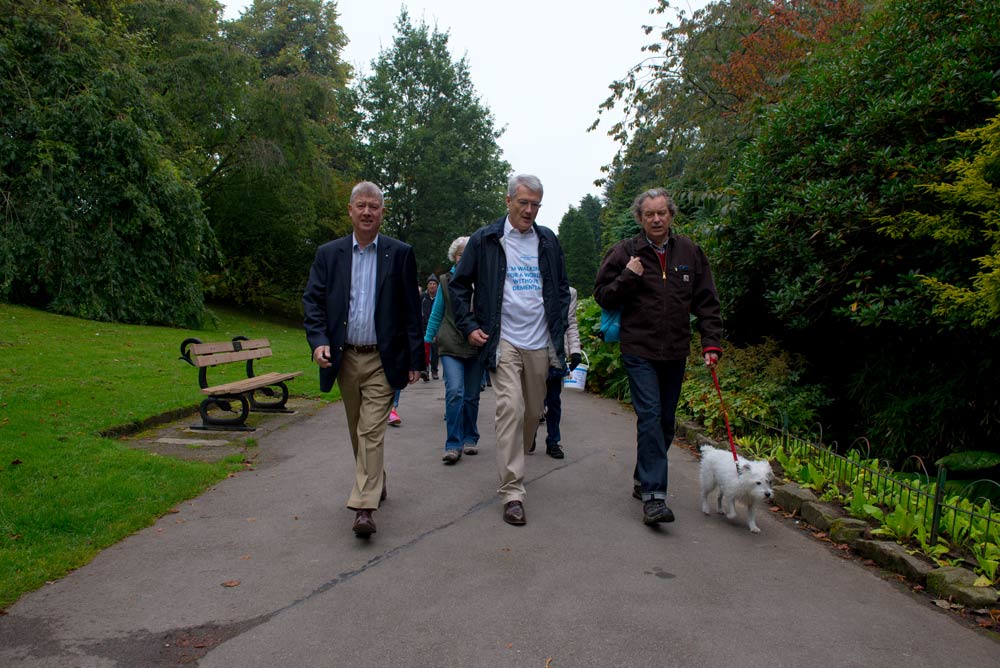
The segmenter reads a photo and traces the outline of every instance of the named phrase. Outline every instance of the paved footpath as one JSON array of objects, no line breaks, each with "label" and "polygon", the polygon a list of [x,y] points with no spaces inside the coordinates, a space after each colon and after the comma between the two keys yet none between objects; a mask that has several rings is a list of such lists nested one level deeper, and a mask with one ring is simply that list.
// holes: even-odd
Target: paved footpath
[{"label": "paved footpath", "polygon": [[7,668],[314,667],[596,667],[807,666],[992,667],[1000,666],[1000,644],[852,560],[845,558],[767,511],[756,536],[742,524],[700,513],[696,459],[687,449],[672,449],[670,500],[678,521],[655,530],[641,525],[641,504],[630,497],[634,449],[634,416],[614,402],[575,392],[564,392],[564,461],[553,460],[540,451],[528,458],[526,527],[512,527],[502,523],[494,455],[492,389],[483,393],[481,454],[443,467],[443,382],[411,385],[401,396],[402,427],[388,431],[387,444],[388,500],[375,516],[379,532],[369,541],[357,540],[349,530],[354,514],[344,508],[354,470],[342,407],[336,403],[261,437],[259,467],[230,478],[102,554],[87,566],[17,602],[0,621],[0,665]]}]

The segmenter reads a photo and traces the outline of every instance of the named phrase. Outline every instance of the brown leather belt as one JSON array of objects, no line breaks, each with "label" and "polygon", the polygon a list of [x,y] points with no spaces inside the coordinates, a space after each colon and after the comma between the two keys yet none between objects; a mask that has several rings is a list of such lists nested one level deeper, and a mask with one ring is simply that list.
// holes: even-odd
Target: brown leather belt
[{"label": "brown leather belt", "polygon": [[344,346],[345,349],[353,351],[360,354],[369,354],[377,352],[377,344],[362,345],[346,344]]}]

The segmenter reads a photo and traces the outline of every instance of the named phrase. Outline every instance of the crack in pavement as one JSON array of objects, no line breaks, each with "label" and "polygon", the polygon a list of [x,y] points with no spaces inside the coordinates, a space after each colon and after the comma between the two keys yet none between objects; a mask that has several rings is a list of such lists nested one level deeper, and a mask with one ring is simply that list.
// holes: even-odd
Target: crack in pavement
[{"label": "crack in pavement", "polygon": [[[22,657],[42,658],[80,656],[80,650],[130,668],[174,668],[178,666],[194,666],[213,649],[267,622],[283,613],[296,608],[322,594],[411,549],[426,539],[499,502],[495,497],[476,502],[461,514],[371,558],[358,568],[340,573],[303,596],[281,607],[255,617],[226,624],[210,623],[158,632],[138,631],[120,637],[96,639],[55,639],[49,629],[51,619],[7,617],[0,624],[0,646],[31,648]],[[526,480],[527,486],[552,474],[582,462],[598,453],[592,452],[572,461],[565,462]]]}]

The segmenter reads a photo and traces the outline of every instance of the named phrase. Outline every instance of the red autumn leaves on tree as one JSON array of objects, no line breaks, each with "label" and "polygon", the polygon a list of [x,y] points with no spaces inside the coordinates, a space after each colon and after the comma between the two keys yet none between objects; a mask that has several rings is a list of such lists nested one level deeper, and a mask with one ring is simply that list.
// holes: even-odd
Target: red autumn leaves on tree
[{"label": "red autumn leaves on tree", "polygon": [[714,67],[712,74],[719,85],[736,99],[735,110],[739,112],[760,104],[770,104],[780,99],[780,88],[794,68],[808,57],[818,45],[831,42],[839,31],[850,28],[861,18],[862,0],[780,0],[762,3],[758,0],[744,0],[741,13],[749,18],[748,32],[740,41],[740,48],[732,52],[724,62]]}]

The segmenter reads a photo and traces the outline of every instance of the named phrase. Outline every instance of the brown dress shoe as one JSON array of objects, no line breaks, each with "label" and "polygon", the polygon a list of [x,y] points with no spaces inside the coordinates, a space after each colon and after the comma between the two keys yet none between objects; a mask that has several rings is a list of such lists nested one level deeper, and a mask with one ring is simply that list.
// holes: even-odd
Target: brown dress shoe
[{"label": "brown dress shoe", "polygon": [[506,523],[517,526],[526,524],[526,519],[522,501],[515,500],[507,502],[504,506],[503,519]]},{"label": "brown dress shoe", "polygon": [[363,538],[368,537],[376,532],[376,527],[372,515],[373,510],[367,509],[357,510],[356,518],[353,525],[353,530],[356,536]]}]

